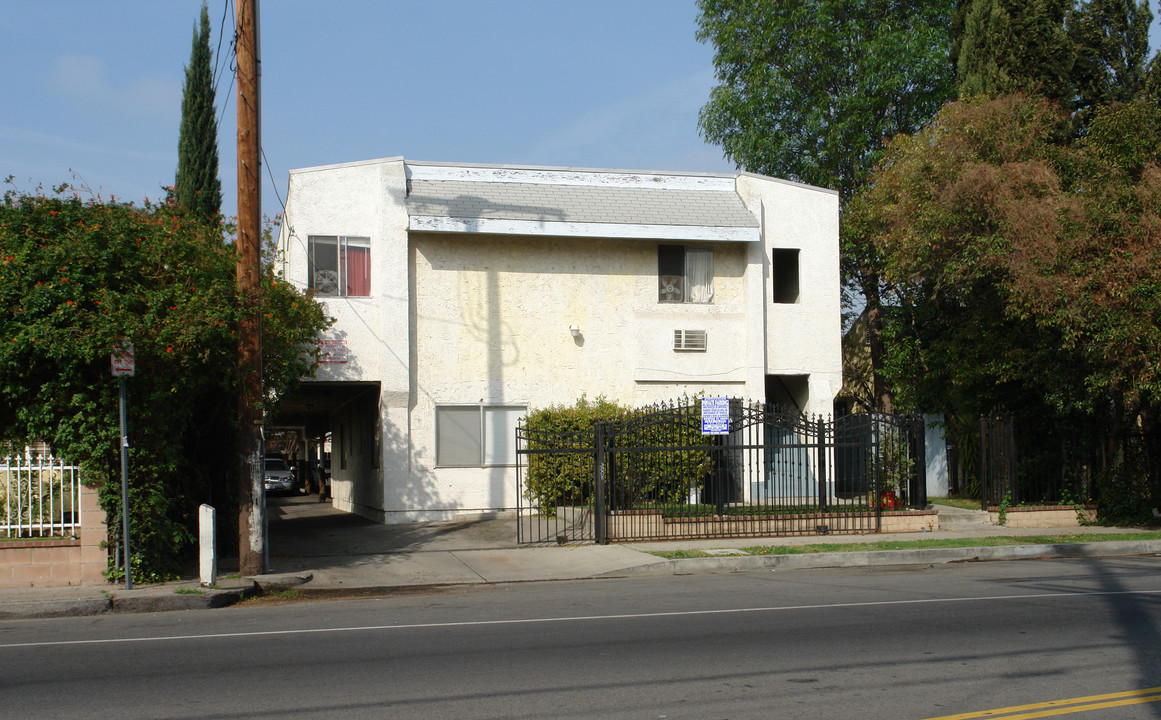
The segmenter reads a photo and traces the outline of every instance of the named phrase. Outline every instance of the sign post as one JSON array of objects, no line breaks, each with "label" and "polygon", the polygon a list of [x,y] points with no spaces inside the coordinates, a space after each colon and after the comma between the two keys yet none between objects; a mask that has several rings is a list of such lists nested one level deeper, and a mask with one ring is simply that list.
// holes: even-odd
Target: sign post
[{"label": "sign post", "polygon": [[135,376],[135,361],[133,345],[127,341],[122,344],[115,346],[111,358],[112,375],[120,379],[121,486],[122,522],[122,542],[126,589],[132,589],[131,566],[128,482],[128,446],[127,413],[127,378]]},{"label": "sign post", "polygon": [[715,503],[719,517],[723,514],[726,497],[725,487],[726,479],[722,454],[722,436],[728,436],[730,432],[730,401],[728,397],[702,397],[701,404],[702,436],[712,436],[713,477],[711,500]]}]

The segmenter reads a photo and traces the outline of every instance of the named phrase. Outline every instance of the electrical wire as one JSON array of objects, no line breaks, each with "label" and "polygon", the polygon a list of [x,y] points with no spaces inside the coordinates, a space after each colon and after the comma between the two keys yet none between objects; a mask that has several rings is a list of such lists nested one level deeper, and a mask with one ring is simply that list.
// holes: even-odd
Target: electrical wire
[{"label": "electrical wire", "polygon": [[223,9],[223,13],[219,27],[219,36],[217,48],[215,52],[215,57],[213,81],[213,86],[216,90],[218,86],[223,68],[221,51],[222,49],[222,41],[224,37],[224,30],[226,18],[231,4],[231,0],[226,0]]},{"label": "electrical wire", "polygon": [[[218,119],[218,128],[222,125],[232,94],[236,77],[237,33],[236,14],[228,12],[233,4],[233,0],[226,0],[219,35],[219,51],[222,39],[225,35],[224,29],[227,15],[231,18],[232,28],[231,39],[228,52],[229,62],[217,64],[215,72],[224,71],[228,65],[230,69],[230,82],[223,103],[221,113]],[[219,86],[215,78],[215,89]]]},{"label": "electrical wire", "polygon": [[285,215],[285,204],[282,199],[278,190],[277,184],[274,178],[268,161],[265,154],[264,148],[260,148],[260,150],[262,161],[265,166],[277,199],[282,207],[283,215]]}]

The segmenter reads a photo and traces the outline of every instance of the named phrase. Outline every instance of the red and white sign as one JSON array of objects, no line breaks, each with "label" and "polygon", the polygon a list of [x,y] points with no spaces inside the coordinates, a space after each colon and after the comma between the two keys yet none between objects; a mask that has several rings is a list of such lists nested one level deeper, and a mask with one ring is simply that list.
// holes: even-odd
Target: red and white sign
[{"label": "red and white sign", "polygon": [[318,364],[344,364],[348,363],[350,354],[346,339],[324,338],[318,341],[318,346],[320,351]]},{"label": "red and white sign", "polygon": [[111,357],[112,376],[116,377],[135,377],[135,362],[134,349],[132,343],[127,343],[115,345]]}]

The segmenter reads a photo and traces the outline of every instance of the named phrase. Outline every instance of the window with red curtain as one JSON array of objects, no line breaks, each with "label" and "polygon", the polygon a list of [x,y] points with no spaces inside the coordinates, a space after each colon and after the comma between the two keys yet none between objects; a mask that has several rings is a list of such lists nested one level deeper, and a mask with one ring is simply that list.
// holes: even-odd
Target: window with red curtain
[{"label": "window with red curtain", "polygon": [[345,288],[345,295],[365,297],[370,296],[370,247],[347,243],[344,248]]},{"label": "window with red curtain", "polygon": [[318,295],[365,297],[370,296],[370,256],[369,237],[324,236],[308,236],[308,287],[316,291]]}]

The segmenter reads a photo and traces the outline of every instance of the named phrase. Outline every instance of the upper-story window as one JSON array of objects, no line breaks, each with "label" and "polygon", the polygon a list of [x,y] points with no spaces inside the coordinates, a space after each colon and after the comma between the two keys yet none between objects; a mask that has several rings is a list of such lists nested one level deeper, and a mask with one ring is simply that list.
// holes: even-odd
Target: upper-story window
[{"label": "upper-story window", "polygon": [[688,247],[680,245],[658,245],[659,303],[712,303],[714,291],[713,280],[713,253],[711,248]]},{"label": "upper-story window", "polygon": [[340,236],[308,236],[308,287],[323,296],[358,296],[365,297],[370,295],[370,255],[369,238]]},{"label": "upper-story window", "polygon": [[774,303],[797,303],[799,299],[800,286],[799,277],[799,249],[774,249],[772,255],[772,298]]}]

